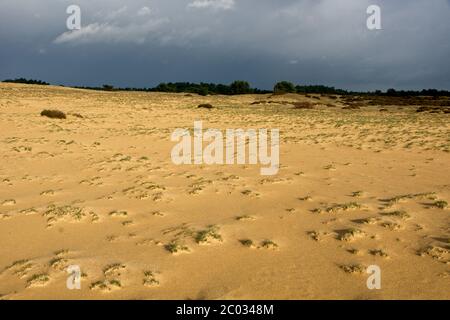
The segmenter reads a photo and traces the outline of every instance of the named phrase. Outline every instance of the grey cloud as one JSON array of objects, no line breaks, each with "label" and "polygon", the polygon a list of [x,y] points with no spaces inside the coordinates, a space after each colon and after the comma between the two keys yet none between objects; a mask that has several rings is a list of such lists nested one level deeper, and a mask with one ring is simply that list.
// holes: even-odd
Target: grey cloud
[{"label": "grey cloud", "polygon": [[[128,0],[77,1],[82,10],[82,30],[73,32],[65,30],[66,8],[74,1],[28,0],[3,0],[0,4],[0,78],[23,76],[39,78],[59,83],[97,85],[106,81],[119,85],[150,86],[162,81],[205,81],[228,82],[241,77],[260,87],[269,87],[276,81],[284,79],[300,83],[319,83],[353,89],[384,89],[388,87],[411,88],[433,87],[450,89],[450,6],[448,0],[394,0],[286,0],[282,1],[268,0]],[[369,31],[366,27],[366,8],[371,4],[381,5],[383,31]]]}]

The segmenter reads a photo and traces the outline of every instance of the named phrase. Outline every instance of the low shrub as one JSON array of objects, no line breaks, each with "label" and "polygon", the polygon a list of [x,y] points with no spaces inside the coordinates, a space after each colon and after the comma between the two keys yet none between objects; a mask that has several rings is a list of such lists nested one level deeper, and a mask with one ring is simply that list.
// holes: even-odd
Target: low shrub
[{"label": "low shrub", "polygon": [[314,105],[312,103],[308,102],[295,102],[294,105],[294,109],[314,109]]},{"label": "low shrub", "polygon": [[210,104],[201,104],[197,106],[199,107],[197,108],[200,108],[209,109],[209,110],[214,108],[215,107]]},{"label": "low shrub", "polygon": [[41,116],[43,116],[54,119],[66,119],[66,115],[64,112],[57,110],[44,110],[41,112]]}]

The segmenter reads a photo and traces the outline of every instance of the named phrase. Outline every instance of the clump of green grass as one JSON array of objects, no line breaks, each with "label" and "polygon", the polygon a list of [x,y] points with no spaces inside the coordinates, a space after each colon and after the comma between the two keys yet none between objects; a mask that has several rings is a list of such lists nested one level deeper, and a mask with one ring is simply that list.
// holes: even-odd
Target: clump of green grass
[{"label": "clump of green grass", "polygon": [[362,207],[359,203],[355,202],[348,202],[350,203],[338,204],[334,205],[327,208],[326,207],[326,212],[330,213],[342,211],[346,211],[350,210],[359,209]]},{"label": "clump of green grass", "polygon": [[48,274],[36,274],[27,280],[27,287],[43,286],[47,284],[50,280]]},{"label": "clump of green grass", "polygon": [[98,281],[91,283],[90,288],[92,290],[100,289],[101,290],[106,290],[108,289],[107,282],[105,281]]},{"label": "clump of green grass", "polygon": [[387,221],[389,222],[384,222],[380,225],[383,227],[391,230],[394,231],[402,229],[402,226],[400,224],[393,222],[391,222]]},{"label": "clump of green grass", "polygon": [[64,270],[65,267],[68,261],[69,260],[60,257],[56,257],[56,258],[51,259],[49,263],[52,268],[60,270]]},{"label": "clump of green grass", "polygon": [[116,288],[118,288],[116,289],[122,288],[122,284],[120,280],[116,279],[113,279],[109,280],[97,281],[91,284],[90,287],[91,290],[97,290],[97,289],[105,291],[110,291]]},{"label": "clump of green grass", "polygon": [[254,245],[252,240],[248,239],[242,239],[238,241],[244,246],[247,247],[253,247]]},{"label": "clump of green grass", "polygon": [[382,201],[386,203],[386,206],[393,206],[393,205],[407,200],[420,199],[424,199],[435,200],[436,198],[436,193],[434,192],[427,192],[425,193],[409,194],[396,196],[394,197],[382,200]]},{"label": "clump of green grass", "polygon": [[19,260],[14,262],[9,266],[4,269],[5,270],[10,270],[12,271],[14,275],[18,275],[21,278],[25,277],[28,273],[33,267],[34,266],[32,262],[26,259],[22,259],[24,260]]},{"label": "clump of green grass", "polygon": [[354,193],[353,191],[351,196],[354,197],[359,197],[363,196],[364,192],[362,191],[355,191]]},{"label": "clump of green grass", "polygon": [[380,249],[372,249],[374,250],[369,250],[369,254],[373,255],[374,256],[382,257],[387,258],[388,256],[388,255],[384,250]]},{"label": "clump of green grass", "polygon": [[214,241],[218,241],[221,242],[222,240],[222,236],[218,233],[219,229],[217,226],[213,225],[207,227],[207,229],[199,231],[197,233],[195,236],[195,241],[200,244],[210,243]]},{"label": "clump of green grass", "polygon": [[157,286],[161,283],[160,282],[153,271],[144,271],[144,275],[143,284],[144,286],[151,287]]},{"label": "clump of green grass", "polygon": [[363,237],[366,234],[362,230],[351,228],[349,229],[342,230],[338,232],[338,238],[339,240],[348,242],[354,240],[354,239]]},{"label": "clump of green grass", "polygon": [[403,219],[407,219],[411,217],[406,211],[402,210],[397,210],[395,211],[383,213],[381,214],[385,216],[396,217]]},{"label": "clump of green grass", "polygon": [[165,249],[171,253],[174,254],[182,252],[188,252],[190,251],[188,247],[185,245],[176,240],[173,241],[169,243],[170,244],[165,245]]},{"label": "clump of green grass", "polygon": [[103,272],[105,276],[106,277],[115,275],[120,276],[120,271],[124,269],[125,269],[125,265],[118,263],[113,263],[115,264],[108,265],[108,266],[104,268]]},{"label": "clump of green grass", "polygon": [[43,214],[43,216],[48,217],[47,222],[50,227],[53,223],[59,220],[69,218],[78,221],[82,219],[86,215],[83,209],[75,206],[68,205],[62,206],[50,205],[47,209]]},{"label": "clump of green grass", "polygon": [[432,205],[432,206],[442,209],[444,209],[448,207],[448,205],[447,201],[441,200],[437,200],[439,201],[435,201]]},{"label": "clump of green grass", "polygon": [[442,262],[448,264],[449,260],[450,253],[450,249],[445,247],[435,246],[429,246],[417,252],[417,254],[423,257],[428,256],[434,259]]},{"label": "clump of green grass", "polygon": [[114,289],[118,289],[122,288],[121,280],[117,278],[121,276],[121,271],[127,267],[120,263],[115,263],[107,266],[103,269],[104,279],[102,280],[91,283],[90,288],[91,290],[95,290],[110,291]]},{"label": "clump of green grass", "polygon": [[340,268],[341,269],[345,272],[351,274],[361,274],[365,272],[366,270],[367,269],[363,266],[359,264],[356,264],[352,265],[341,265]]},{"label": "clump of green grass", "polygon": [[263,241],[262,240],[261,247],[268,249],[270,249],[274,250],[279,248],[278,244],[271,240],[267,240],[267,239]]}]

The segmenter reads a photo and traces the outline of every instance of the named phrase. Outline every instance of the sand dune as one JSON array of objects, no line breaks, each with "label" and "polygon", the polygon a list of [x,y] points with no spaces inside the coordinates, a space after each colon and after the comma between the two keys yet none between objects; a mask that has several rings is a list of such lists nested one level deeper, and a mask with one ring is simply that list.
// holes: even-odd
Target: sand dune
[{"label": "sand dune", "polygon": [[[323,96],[319,100],[299,95],[201,96],[178,94],[88,91],[58,87],[0,84],[0,299],[275,299],[450,299],[450,293],[450,173],[449,114],[417,114],[413,108],[388,108],[388,112],[380,112],[378,107],[365,107],[358,110],[342,110],[343,102]],[[194,120],[202,120],[205,128],[280,128],[280,170],[276,176],[260,176],[260,165],[174,165],[169,157],[173,144],[169,137],[175,128],[192,128]],[[368,290],[366,267],[377,264],[382,269],[382,290]],[[67,290],[68,265],[79,265],[82,272],[81,290]],[[42,109],[57,109],[67,113],[67,120],[40,117]],[[293,103],[306,101],[316,104],[315,109],[294,109]],[[196,108],[200,103],[211,103],[215,109]]]}]

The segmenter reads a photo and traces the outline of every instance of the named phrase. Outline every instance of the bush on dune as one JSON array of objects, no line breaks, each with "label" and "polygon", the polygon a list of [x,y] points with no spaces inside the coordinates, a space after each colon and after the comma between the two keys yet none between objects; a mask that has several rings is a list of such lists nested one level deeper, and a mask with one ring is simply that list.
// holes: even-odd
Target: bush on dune
[{"label": "bush on dune", "polygon": [[41,112],[41,116],[43,116],[54,119],[66,119],[66,115],[64,112],[57,110],[44,110]]}]

